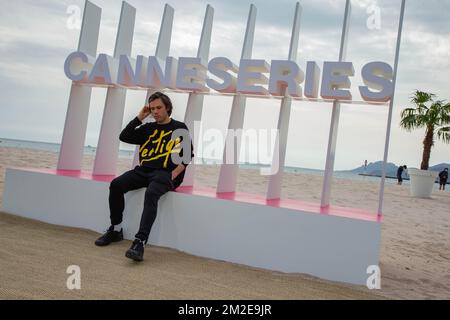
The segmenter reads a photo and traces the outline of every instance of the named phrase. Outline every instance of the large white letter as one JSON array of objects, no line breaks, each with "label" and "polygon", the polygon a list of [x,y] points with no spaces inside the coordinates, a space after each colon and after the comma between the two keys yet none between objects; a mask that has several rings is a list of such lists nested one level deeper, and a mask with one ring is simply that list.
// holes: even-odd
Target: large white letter
[{"label": "large white letter", "polygon": [[232,71],[236,74],[238,69],[229,59],[222,57],[217,57],[209,61],[208,67],[208,71],[223,81],[221,84],[213,79],[209,78],[206,81],[207,86],[214,90],[224,93],[234,93],[236,90],[236,84],[237,80],[235,76],[231,75],[228,71]]},{"label": "large white letter", "polygon": [[309,98],[318,98],[319,85],[320,77],[320,68],[315,61],[309,61],[307,62],[306,73],[306,77],[305,84],[304,95]]},{"label": "large white letter", "polygon": [[[382,62],[372,62],[365,65],[362,70],[361,73],[363,81],[366,86],[360,86],[359,88],[362,98],[366,101],[382,102],[386,102],[390,100],[394,94],[394,90],[392,81],[393,77],[393,71],[391,66],[386,63]],[[369,88],[379,90],[379,92],[374,92],[369,90]]]},{"label": "large white letter", "polygon": [[[176,82],[177,59],[171,57],[167,57],[162,69],[161,65],[164,62],[155,56],[149,56],[147,64],[147,74],[145,82],[142,83],[142,86],[148,88],[168,88],[175,89],[176,85],[175,80]],[[165,70],[163,74],[163,69]]]},{"label": "large white letter", "polygon": [[254,84],[268,84],[268,78],[261,73],[268,73],[270,67],[268,63],[264,60],[259,60],[241,59],[240,64],[238,75],[237,87],[237,91],[244,94],[268,95],[268,90],[261,86],[257,86]]},{"label": "large white letter", "polygon": [[180,57],[178,63],[178,69],[176,83],[176,88],[184,90],[190,90],[204,92],[208,92],[209,90],[205,85],[207,67],[201,64],[201,58],[184,57]]},{"label": "large white letter", "polygon": [[[144,81],[145,77],[145,72],[147,64],[147,59],[141,55],[137,56],[136,60],[129,57],[125,55],[120,55],[118,75],[117,84],[126,87],[135,87]],[[134,71],[132,65],[136,66]]]},{"label": "large white letter", "polygon": [[272,95],[278,95],[276,96],[284,95],[285,88],[287,87],[287,91],[290,96],[297,97],[302,97],[302,88],[298,85],[304,81],[304,73],[298,66],[295,62],[287,60],[272,60],[271,63],[270,75],[269,88],[269,93]]},{"label": "large white letter", "polygon": [[321,94],[322,98],[326,99],[345,100],[351,100],[352,98],[351,92],[347,90],[339,90],[342,89],[348,89],[351,87],[351,83],[349,77],[354,75],[354,68],[352,62],[324,62],[323,72],[323,76],[321,90]]},{"label": "large white letter", "polygon": [[91,70],[93,65],[94,58],[89,56],[84,53],[80,51],[77,51],[72,53],[66,58],[64,66],[64,71],[66,75],[70,80],[80,82],[88,82],[88,74]]},{"label": "large white letter", "polygon": [[89,82],[93,84],[104,85],[113,85],[112,79],[116,79],[116,75],[117,71],[116,64],[113,58],[105,54],[100,54],[97,59],[95,63],[89,76]]}]

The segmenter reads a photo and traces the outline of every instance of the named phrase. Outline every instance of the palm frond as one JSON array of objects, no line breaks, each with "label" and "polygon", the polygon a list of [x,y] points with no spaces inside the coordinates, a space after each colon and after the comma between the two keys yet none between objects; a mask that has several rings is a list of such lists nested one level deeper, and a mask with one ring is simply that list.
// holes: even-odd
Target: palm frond
[{"label": "palm frond", "polygon": [[421,128],[425,126],[426,124],[426,119],[424,115],[423,115],[410,114],[403,117],[400,123],[400,126],[408,131],[410,131],[417,128]]},{"label": "palm frond", "polygon": [[438,139],[442,140],[445,143],[450,143],[450,127],[443,127],[439,129],[438,129],[437,133]]},{"label": "palm frond", "polygon": [[[450,123],[450,103],[446,103],[445,101],[441,100],[434,101],[435,94],[415,90],[411,100],[416,106],[415,108],[406,108],[401,113],[401,119],[400,126],[409,131],[418,128],[434,126],[433,127],[445,126]],[[433,103],[428,107],[424,104],[429,102]]]},{"label": "palm frond", "polygon": [[411,102],[420,107],[425,105],[425,103],[432,101],[435,96],[435,94],[425,92],[417,90],[416,90],[411,98]]},{"label": "palm frond", "polygon": [[401,115],[402,118],[413,115],[416,115],[417,111],[417,109],[411,108],[404,108],[406,109],[402,110]]},{"label": "palm frond", "polygon": [[439,125],[441,126],[445,126],[450,124],[450,103],[443,103],[441,106],[439,114]]}]

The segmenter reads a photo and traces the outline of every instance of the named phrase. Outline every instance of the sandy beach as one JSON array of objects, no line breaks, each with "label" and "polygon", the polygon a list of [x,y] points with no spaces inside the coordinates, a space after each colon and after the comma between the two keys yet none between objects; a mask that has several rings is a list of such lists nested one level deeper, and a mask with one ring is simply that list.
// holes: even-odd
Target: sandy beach
[{"label": "sandy beach", "polygon": [[[450,299],[450,192],[433,191],[432,199],[417,199],[409,197],[409,186],[398,186],[388,182],[385,191],[384,218],[382,229],[382,240],[380,257],[381,277],[381,290],[369,290],[363,287],[330,282],[300,274],[286,274],[198,257],[174,250],[152,246],[147,246],[144,264],[136,266],[122,256],[131,243],[126,241],[104,248],[96,248],[93,243],[98,234],[91,231],[51,225],[0,213],[0,299],[114,299],[118,298],[143,299],[387,299]],[[364,180],[358,181],[335,178],[333,182],[332,205],[356,207],[376,212],[378,196],[379,183]],[[14,166],[56,168],[57,153],[27,149],[0,147],[0,204],[3,198],[5,167]],[[283,179],[283,197],[311,202],[319,202],[322,183],[321,176],[288,173]],[[256,170],[242,169],[239,173],[237,190],[265,195],[267,179]],[[215,187],[219,171],[217,166],[200,166],[196,175],[196,185]],[[66,267],[72,264],[79,264],[83,273],[82,290],[67,290],[66,285]],[[119,158],[117,175],[131,169],[131,160]],[[93,155],[84,155],[83,170],[91,170],[93,166]]]}]

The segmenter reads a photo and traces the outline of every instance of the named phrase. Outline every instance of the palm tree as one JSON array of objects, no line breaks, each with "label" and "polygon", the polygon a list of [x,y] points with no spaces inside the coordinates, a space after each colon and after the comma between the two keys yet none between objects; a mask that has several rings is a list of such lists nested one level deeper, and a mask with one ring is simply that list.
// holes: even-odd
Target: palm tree
[{"label": "palm tree", "polygon": [[[428,170],[429,166],[429,161],[432,147],[436,138],[446,143],[450,143],[450,103],[440,100],[434,100],[435,95],[433,94],[416,90],[411,98],[411,102],[417,107],[413,108],[407,108],[402,111],[400,126],[408,131],[412,131],[413,129],[426,128],[425,138],[423,142],[424,147],[421,166],[421,170]],[[427,107],[426,103],[431,103],[431,106]]]}]

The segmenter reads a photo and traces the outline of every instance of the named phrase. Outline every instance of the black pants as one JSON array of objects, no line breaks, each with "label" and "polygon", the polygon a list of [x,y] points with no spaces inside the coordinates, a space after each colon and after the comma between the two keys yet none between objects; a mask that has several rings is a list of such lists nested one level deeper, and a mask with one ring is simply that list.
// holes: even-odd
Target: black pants
[{"label": "black pants", "polygon": [[153,224],[156,218],[158,201],[161,196],[169,191],[173,190],[179,186],[183,182],[178,179],[172,180],[170,171],[159,169],[155,169],[143,171],[138,165],[132,170],[128,171],[117,177],[111,181],[110,186],[109,200],[111,224],[115,225],[122,222],[125,203],[124,194],[131,190],[135,190],[146,187],[144,206],[141,218],[139,230],[135,237],[147,241]]}]

